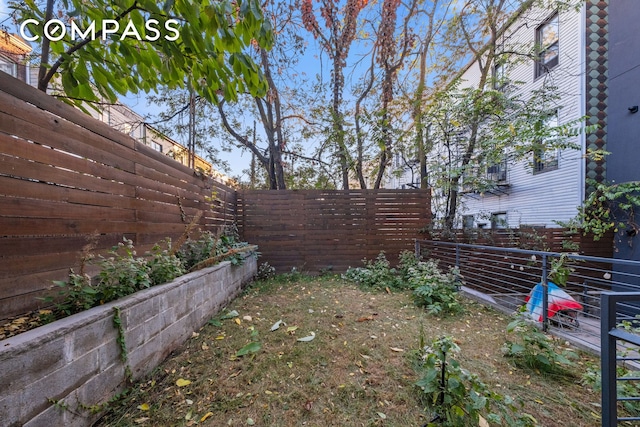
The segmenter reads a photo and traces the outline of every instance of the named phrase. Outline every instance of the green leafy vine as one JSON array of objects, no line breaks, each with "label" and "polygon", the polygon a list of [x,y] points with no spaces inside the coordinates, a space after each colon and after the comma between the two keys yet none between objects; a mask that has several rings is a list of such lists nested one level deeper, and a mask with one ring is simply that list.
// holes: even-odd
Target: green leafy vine
[{"label": "green leafy vine", "polygon": [[127,382],[131,382],[132,378],[132,372],[129,364],[128,363],[128,352],[125,339],[125,333],[121,317],[121,309],[117,306],[113,308],[114,314],[113,320],[113,324],[117,331],[118,335],[116,340],[119,346],[120,350],[120,356],[122,361],[125,365],[125,378]]}]

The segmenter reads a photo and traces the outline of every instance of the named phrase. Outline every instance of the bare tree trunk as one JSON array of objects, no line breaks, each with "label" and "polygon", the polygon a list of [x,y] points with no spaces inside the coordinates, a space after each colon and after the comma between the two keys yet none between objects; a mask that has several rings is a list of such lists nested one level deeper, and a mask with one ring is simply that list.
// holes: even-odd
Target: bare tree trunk
[{"label": "bare tree trunk", "polygon": [[[50,41],[47,37],[43,37],[39,71],[38,76],[38,89],[46,93],[48,85],[48,81],[46,78],[48,68],[50,48]],[[49,22],[52,18],[53,14],[53,10],[54,0],[47,0],[45,15],[45,22]]]}]

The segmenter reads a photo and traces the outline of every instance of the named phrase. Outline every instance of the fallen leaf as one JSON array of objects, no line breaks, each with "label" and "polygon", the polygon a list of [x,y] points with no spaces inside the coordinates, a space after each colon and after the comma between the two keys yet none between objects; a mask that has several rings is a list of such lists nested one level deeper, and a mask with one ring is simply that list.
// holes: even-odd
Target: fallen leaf
[{"label": "fallen leaf", "polygon": [[236,354],[237,357],[243,356],[248,354],[250,353],[254,353],[258,352],[261,348],[261,344],[258,342],[251,342],[240,349]]},{"label": "fallen leaf", "polygon": [[214,339],[218,340],[222,340],[225,339],[225,336],[223,335],[219,335]]},{"label": "fallen leaf", "polygon": [[400,348],[395,347],[391,347],[390,349],[395,352],[404,352],[404,350]]},{"label": "fallen leaf", "polygon": [[479,416],[479,427],[490,427],[489,423],[481,416]]},{"label": "fallen leaf", "polygon": [[387,418],[386,414],[385,414],[381,412],[377,412],[377,414],[380,418],[384,420],[385,419]]},{"label": "fallen leaf", "polygon": [[239,315],[239,314],[236,310],[232,310],[220,318],[221,319],[228,319],[232,318],[240,316]]},{"label": "fallen leaf", "polygon": [[308,336],[297,339],[297,341],[302,342],[308,342],[312,341],[315,337],[315,333],[314,332],[310,332],[310,335]]},{"label": "fallen leaf", "polygon": [[151,419],[148,417],[142,417],[134,420],[136,424],[142,424]]},{"label": "fallen leaf", "polygon": [[203,422],[209,418],[214,415],[213,412],[207,412],[200,420],[200,422]]},{"label": "fallen leaf", "polygon": [[179,378],[176,382],[176,385],[179,387],[183,387],[188,385],[192,382],[190,380],[186,380],[186,379]]},{"label": "fallen leaf", "polygon": [[248,418],[246,422],[248,426],[249,425],[255,425],[255,421],[251,418]]},{"label": "fallen leaf", "polygon": [[290,334],[294,333],[298,328],[298,326],[291,326],[289,327],[288,327],[286,332]]},{"label": "fallen leaf", "polygon": [[217,319],[210,319],[207,323],[213,326],[220,327],[222,326],[222,323]]},{"label": "fallen leaf", "polygon": [[270,330],[273,331],[275,331],[279,329],[282,324],[284,324],[283,320],[279,319],[276,323],[275,322],[272,326]]},{"label": "fallen leaf", "polygon": [[252,321],[252,316],[246,315],[244,317],[243,315],[243,320],[250,322]]},{"label": "fallen leaf", "polygon": [[137,409],[144,411],[149,411],[150,409],[150,405],[148,403],[144,403],[140,405],[138,405]]},{"label": "fallen leaf", "polygon": [[192,410],[189,410],[185,416],[185,420],[189,421],[190,420],[192,419],[193,414]]},{"label": "fallen leaf", "polygon": [[241,325],[242,321],[238,318],[235,318],[234,320],[236,324]]},{"label": "fallen leaf", "polygon": [[364,316],[357,319],[357,322],[361,322],[370,321],[374,320],[374,317],[372,316]]},{"label": "fallen leaf", "polygon": [[203,351],[204,350],[208,350],[209,348],[209,346],[205,343],[203,342],[201,347]]}]

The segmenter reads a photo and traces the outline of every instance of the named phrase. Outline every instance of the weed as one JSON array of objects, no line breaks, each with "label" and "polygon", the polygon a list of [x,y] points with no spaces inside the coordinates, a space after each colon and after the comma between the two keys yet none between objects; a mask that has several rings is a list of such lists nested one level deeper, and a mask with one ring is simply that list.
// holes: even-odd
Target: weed
[{"label": "weed", "polygon": [[405,251],[399,255],[400,262],[397,270],[391,267],[383,252],[380,253],[375,262],[364,260],[365,267],[351,268],[341,276],[345,279],[358,284],[364,288],[395,290],[413,290],[414,300],[418,306],[425,307],[432,314],[455,314],[463,311],[458,299],[458,291],[460,275],[457,269],[453,269],[445,275],[439,270],[437,261],[430,260],[425,262],[418,259],[413,252]]},{"label": "weed", "polygon": [[216,239],[213,233],[204,230],[197,239],[188,238],[176,254],[176,255],[181,261],[184,267],[187,271],[197,264],[209,258],[213,252],[216,245]]},{"label": "weed", "polygon": [[514,361],[516,365],[539,372],[569,377],[574,376],[572,369],[576,366],[572,359],[577,359],[577,354],[571,350],[561,348],[558,344],[557,339],[543,332],[529,320],[525,318],[522,312],[507,326],[507,332],[516,336],[513,341],[507,340],[502,349],[504,355]]},{"label": "weed", "polygon": [[383,290],[399,290],[408,288],[406,281],[408,269],[417,264],[417,259],[413,253],[408,251],[403,251],[399,257],[400,261],[397,269],[391,267],[390,263],[387,259],[383,250],[378,255],[375,261],[363,259],[364,267],[349,268],[341,277],[347,280],[356,283],[364,288]]},{"label": "weed", "polygon": [[[593,364],[589,364],[581,378],[581,383],[592,388],[595,392],[601,392],[602,379],[601,378],[601,370]],[[617,394],[618,398],[635,398],[640,396],[640,383],[637,381],[622,380],[617,382]],[[640,416],[640,402],[636,400],[624,400],[620,403],[629,416],[637,417]],[[616,366],[616,378],[633,378],[637,377],[637,371],[632,371],[623,366]]]},{"label": "weed", "polygon": [[386,257],[384,252],[380,252],[375,261],[363,259],[364,267],[350,268],[343,274],[343,278],[350,281],[358,284],[364,288],[381,289],[389,288],[390,289],[402,288],[402,281],[396,270],[390,266],[390,264]]},{"label": "weed", "polygon": [[276,273],[276,272],[275,268],[268,263],[264,262],[258,266],[257,272],[255,278],[255,280],[268,280],[274,277]]},{"label": "weed", "polygon": [[151,286],[151,280],[149,276],[150,269],[145,259],[136,257],[136,253],[131,240],[123,238],[123,241],[114,246],[109,252],[111,256],[107,258],[102,257],[98,263],[101,269],[98,275],[101,302],[105,303],[128,295]]},{"label": "weed", "polygon": [[425,307],[430,314],[457,314],[463,311],[463,307],[459,300],[459,294],[458,289],[460,276],[456,268],[451,269],[449,273],[444,274],[439,270],[437,261],[429,260],[430,261],[417,263],[415,267],[409,268],[407,281],[413,290],[413,294],[414,300],[418,306]]},{"label": "weed", "polygon": [[[153,247],[150,253],[150,257],[148,261],[149,271],[149,275],[152,285],[156,285],[166,283],[184,274],[185,271],[180,259],[171,252],[171,239],[167,238]],[[163,249],[162,244],[163,244],[167,247]]]},{"label": "weed", "polygon": [[[54,281],[53,283],[61,289],[58,295],[62,301],[56,304],[56,312],[64,316],[66,316],[86,310],[99,304],[100,298],[100,291],[94,287],[91,282],[91,278],[85,274],[77,274],[72,270],[70,270],[68,281]],[[50,296],[43,299],[46,302],[54,302],[54,298]]]},{"label": "weed", "polygon": [[570,264],[574,261],[568,257],[568,253],[562,253],[560,257],[551,259],[550,265],[550,269],[548,274],[548,278],[556,284],[560,286],[566,286],[567,283],[570,276],[575,270]]},{"label": "weed", "polygon": [[421,369],[424,375],[416,384],[422,391],[427,399],[427,409],[435,415],[426,426],[434,426],[438,425],[446,427],[478,426],[482,417],[492,425],[515,426],[536,426],[536,420],[528,414],[521,413],[521,409],[512,398],[494,392],[475,375],[463,369],[454,357],[461,350],[452,337],[446,336],[433,341],[431,346],[423,349]]}]

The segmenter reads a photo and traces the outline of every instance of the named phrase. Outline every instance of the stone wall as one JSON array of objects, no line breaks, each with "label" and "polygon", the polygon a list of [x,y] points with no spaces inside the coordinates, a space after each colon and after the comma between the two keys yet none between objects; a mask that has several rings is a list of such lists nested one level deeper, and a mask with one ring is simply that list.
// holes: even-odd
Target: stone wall
[{"label": "stone wall", "polygon": [[[123,299],[71,316],[0,342],[0,426],[88,426],[97,417],[83,408],[105,402],[125,387],[125,367],[129,365],[134,379],[139,379],[151,371],[240,292],[243,286],[254,276],[257,266],[255,257],[248,257],[242,266],[233,266],[227,262],[183,276],[172,282],[142,291]],[[113,325],[117,306],[123,327],[128,360],[123,363],[117,328]]]}]

